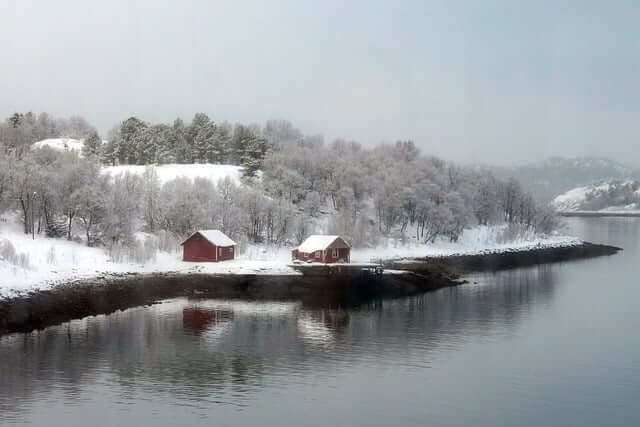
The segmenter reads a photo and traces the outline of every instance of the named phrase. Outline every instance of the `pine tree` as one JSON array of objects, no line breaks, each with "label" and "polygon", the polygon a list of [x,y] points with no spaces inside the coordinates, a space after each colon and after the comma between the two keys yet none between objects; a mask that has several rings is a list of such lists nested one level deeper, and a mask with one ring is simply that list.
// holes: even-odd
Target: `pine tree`
[{"label": "pine tree", "polygon": [[173,129],[172,133],[174,139],[171,144],[173,148],[173,156],[176,162],[183,164],[187,163],[191,163],[192,159],[190,150],[186,135],[186,128],[182,119],[178,118],[173,122]]},{"label": "pine tree", "polygon": [[187,133],[191,148],[192,155],[192,159],[194,162],[205,163],[207,160],[207,152],[210,151],[215,130],[215,126],[206,114],[202,113],[197,113],[194,117]]},{"label": "pine tree", "polygon": [[117,141],[116,147],[117,155],[120,164],[133,164],[137,163],[137,156],[139,152],[136,136],[140,131],[147,127],[146,123],[145,123],[136,117],[130,117],[121,123],[120,130],[120,137]]},{"label": "pine tree", "polygon": [[219,164],[223,163],[227,160],[231,138],[231,134],[230,125],[226,122],[216,126],[216,130],[208,154],[208,160],[210,163]]},{"label": "pine tree", "polygon": [[82,153],[85,158],[100,158],[102,151],[102,141],[97,132],[93,132],[83,141]]},{"label": "pine tree", "polygon": [[102,154],[101,158],[103,163],[109,165],[115,166],[117,158],[118,158],[117,154],[116,147],[114,140],[113,139],[108,141],[104,145],[102,149]]}]

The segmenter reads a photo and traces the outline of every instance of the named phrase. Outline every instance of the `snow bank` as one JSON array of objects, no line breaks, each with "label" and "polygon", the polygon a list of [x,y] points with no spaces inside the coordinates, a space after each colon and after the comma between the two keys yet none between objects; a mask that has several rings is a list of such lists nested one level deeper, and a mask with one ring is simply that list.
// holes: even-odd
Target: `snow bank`
[{"label": "snow bank", "polygon": [[[16,253],[12,261],[0,257],[0,298],[36,290],[48,289],[54,286],[102,276],[130,273],[164,273],[169,272],[188,275],[193,274],[301,274],[290,268],[291,254],[289,247],[280,248],[251,245],[235,260],[216,263],[197,263],[181,261],[181,251],[159,252],[146,263],[112,262],[107,252],[101,248],[90,248],[81,243],[41,236],[32,237],[24,234],[17,217],[8,217],[6,222],[0,222],[0,240],[10,242]],[[397,241],[389,239],[386,244],[374,249],[352,249],[352,262],[369,262],[373,259],[383,258],[387,259],[451,255],[458,254],[478,254],[574,245],[583,242],[574,238],[558,235],[541,237],[529,234],[504,243],[506,227],[477,227],[465,231],[458,242],[439,241],[429,245],[413,243],[402,245]],[[154,236],[138,232],[137,236],[141,241]]]},{"label": "snow bank", "polygon": [[[178,177],[185,177],[193,180],[196,178],[204,178],[216,183],[220,180],[228,177],[239,185],[242,174],[242,167],[233,165],[205,164],[167,164],[163,165],[154,166],[161,182],[163,184]],[[114,176],[128,172],[132,174],[141,175],[143,174],[147,166],[139,165],[123,165],[115,166],[103,167],[102,173]]]},{"label": "snow bank", "polygon": [[124,262],[120,263],[112,262],[107,252],[102,248],[90,248],[83,244],[62,239],[54,239],[36,235],[33,241],[31,235],[24,234],[16,217],[8,217],[6,222],[0,223],[0,241],[10,241],[18,256],[23,253],[28,262],[27,268],[0,258],[0,297],[15,295],[35,290],[47,289],[59,284],[111,274],[169,272],[175,272],[187,274],[201,273],[214,274],[299,274],[286,265],[290,262],[290,253],[288,249],[251,246],[235,260],[218,263],[204,263],[182,262],[180,250],[172,253],[158,252],[153,260],[143,263]]},{"label": "snow bank", "polygon": [[583,243],[580,239],[568,236],[558,235],[540,236],[530,232],[515,238],[506,238],[508,231],[507,226],[479,226],[464,231],[457,242],[450,242],[445,239],[441,239],[432,244],[425,244],[412,241],[403,243],[397,240],[389,239],[383,244],[376,248],[368,249],[352,250],[351,262],[370,262],[377,259],[388,259],[434,257],[457,255],[468,255],[530,250],[535,249],[576,245]]},{"label": "snow bank", "polygon": [[46,146],[58,151],[77,151],[80,156],[83,145],[83,141],[81,140],[69,138],[51,138],[35,142],[32,146],[33,149],[41,148]]}]

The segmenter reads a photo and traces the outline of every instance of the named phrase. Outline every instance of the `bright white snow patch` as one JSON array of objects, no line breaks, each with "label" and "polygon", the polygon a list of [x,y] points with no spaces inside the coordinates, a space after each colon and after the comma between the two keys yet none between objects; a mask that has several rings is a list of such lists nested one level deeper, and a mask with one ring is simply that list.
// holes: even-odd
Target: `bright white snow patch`
[{"label": "bright white snow patch", "polygon": [[[38,234],[33,241],[31,235],[25,235],[17,217],[7,216],[7,222],[0,222],[0,241],[11,243],[18,258],[21,253],[28,262],[28,267],[0,258],[0,298],[40,289],[47,289],[57,285],[107,275],[131,273],[157,273],[172,272],[182,274],[300,274],[288,267],[291,257],[289,248],[275,248],[250,245],[243,254],[236,254],[237,259],[216,263],[198,263],[182,261],[182,250],[177,250],[171,253],[158,252],[153,259],[144,263],[126,262],[113,262],[104,248],[90,248],[83,244],[69,241],[61,238],[48,238]],[[140,239],[151,238],[144,233],[139,233]]]},{"label": "bright white snow patch", "polygon": [[449,256],[456,255],[469,255],[493,253],[520,251],[552,247],[561,247],[581,244],[582,240],[569,236],[557,235],[541,236],[531,232],[526,233],[515,238],[505,238],[508,233],[507,226],[478,226],[464,231],[457,242],[450,242],[446,239],[441,239],[432,244],[418,243],[414,241],[402,243],[396,240],[391,239],[376,248],[352,250],[351,257],[352,262],[369,262],[381,259],[416,258]]},{"label": "bright white snow patch", "polygon": [[[208,164],[167,164],[163,165],[153,166],[155,169],[161,184],[165,183],[179,177],[185,177],[190,179],[201,178],[207,179],[215,183],[227,177],[239,185],[243,167],[232,165]],[[128,172],[137,175],[142,175],[148,166],[138,165],[122,165],[120,166],[113,166],[103,167],[102,172],[109,175],[114,176]]]},{"label": "bright white snow patch", "polygon": [[41,148],[46,146],[58,151],[76,151],[80,155],[83,145],[83,141],[81,140],[69,138],[51,138],[35,142],[32,146],[33,149]]}]

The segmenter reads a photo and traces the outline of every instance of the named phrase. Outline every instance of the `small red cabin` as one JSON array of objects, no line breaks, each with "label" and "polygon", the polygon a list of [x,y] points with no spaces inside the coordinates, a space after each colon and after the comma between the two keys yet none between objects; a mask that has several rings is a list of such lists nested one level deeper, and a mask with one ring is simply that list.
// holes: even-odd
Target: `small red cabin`
[{"label": "small red cabin", "polygon": [[321,235],[311,235],[300,245],[292,250],[292,259],[307,262],[334,263],[350,263],[350,245],[344,239],[339,236]]},{"label": "small red cabin", "polygon": [[199,230],[194,233],[181,244],[183,247],[183,261],[202,262],[214,262],[234,259],[236,243],[219,230]]}]

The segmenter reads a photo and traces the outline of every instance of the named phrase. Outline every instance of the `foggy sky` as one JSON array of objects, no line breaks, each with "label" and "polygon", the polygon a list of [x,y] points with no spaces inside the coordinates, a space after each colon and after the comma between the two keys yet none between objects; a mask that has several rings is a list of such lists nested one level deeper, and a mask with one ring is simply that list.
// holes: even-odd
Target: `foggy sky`
[{"label": "foggy sky", "polygon": [[56,116],[83,115],[103,132],[132,114],[146,120],[168,122],[179,116],[189,120],[195,112],[204,111],[215,120],[263,123],[271,118],[287,118],[306,134],[322,133],[327,141],[339,136],[369,144],[412,138],[424,151],[462,162],[521,163],[554,155],[604,155],[639,166],[640,142],[640,1],[425,1],[405,2],[377,1],[268,2],[222,1],[0,1],[0,115],[3,119],[15,111],[46,111]]}]

